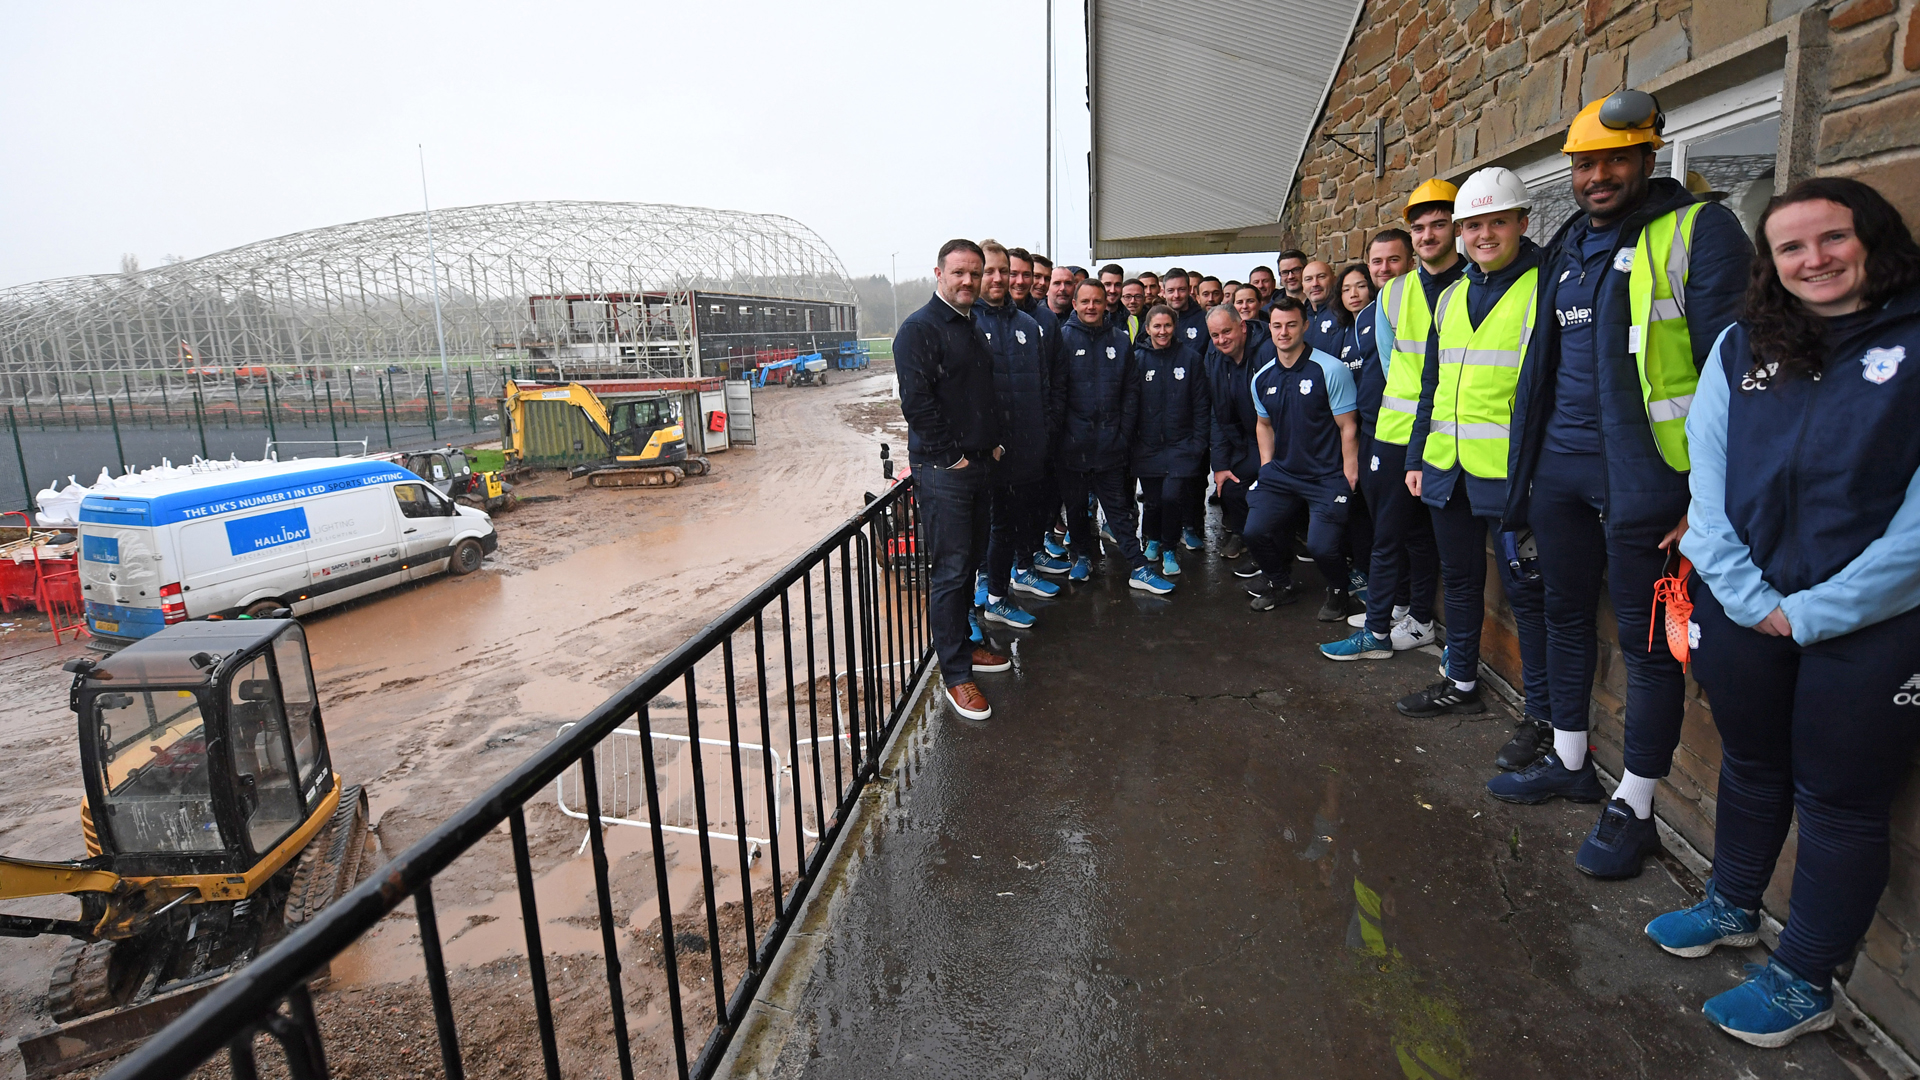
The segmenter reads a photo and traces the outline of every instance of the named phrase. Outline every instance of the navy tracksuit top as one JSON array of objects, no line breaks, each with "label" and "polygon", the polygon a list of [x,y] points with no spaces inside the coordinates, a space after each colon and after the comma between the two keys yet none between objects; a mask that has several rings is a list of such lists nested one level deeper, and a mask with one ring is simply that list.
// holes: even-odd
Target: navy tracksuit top
[{"label": "navy tracksuit top", "polygon": [[973,304],[973,314],[993,353],[995,384],[1004,452],[1000,465],[1002,482],[1025,485],[1045,478],[1054,416],[1051,371],[1052,350],[1044,329],[1032,318],[1010,303],[996,307],[983,299]]},{"label": "navy tracksuit top", "polygon": [[1205,469],[1211,437],[1211,402],[1203,364],[1199,353],[1177,339],[1163,350],[1153,348],[1150,342],[1136,349],[1134,370],[1139,386],[1139,408],[1132,453],[1131,472],[1138,477],[1200,477]]},{"label": "navy tracksuit top", "polygon": [[1243,484],[1253,484],[1260,466],[1255,430],[1258,416],[1253,406],[1250,387],[1253,375],[1276,357],[1268,339],[1257,346],[1249,340],[1243,347],[1244,362],[1236,364],[1216,347],[1210,346],[1204,360],[1212,403],[1211,467],[1215,470],[1233,472]]},{"label": "navy tracksuit top", "polygon": [[1063,420],[1055,463],[1061,468],[1079,473],[1125,468],[1128,463],[1139,400],[1137,380],[1133,376],[1133,350],[1123,326],[1088,327],[1076,315],[1067,320],[1058,337],[1059,360],[1056,366],[1063,398]]}]

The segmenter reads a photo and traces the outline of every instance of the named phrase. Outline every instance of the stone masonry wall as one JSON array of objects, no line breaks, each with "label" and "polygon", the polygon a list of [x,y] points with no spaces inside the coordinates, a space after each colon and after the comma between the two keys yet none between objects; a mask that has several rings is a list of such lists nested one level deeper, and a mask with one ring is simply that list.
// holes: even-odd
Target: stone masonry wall
[{"label": "stone masonry wall", "polygon": [[[1668,107],[1785,67],[1778,187],[1810,175],[1848,175],[1874,184],[1920,225],[1920,0],[1369,0],[1331,89],[1320,132],[1366,131],[1376,116],[1385,117],[1386,175],[1325,137],[1310,143],[1283,221],[1286,242],[1339,264],[1360,259],[1368,235],[1400,223],[1400,207],[1417,182],[1436,175],[1458,181],[1473,169],[1493,164],[1518,165],[1556,151],[1567,123],[1585,102],[1624,86],[1660,92]],[[1894,809],[1893,877],[1847,985],[1853,999],[1911,1051],[1920,1051],[1920,786],[1910,784]],[[1707,700],[1690,680],[1683,741],[1657,801],[1661,814],[1689,841],[1711,859],[1720,746]],[[1624,670],[1609,611],[1602,611],[1603,638],[1592,708],[1598,759],[1617,775],[1620,768]],[[1489,588],[1485,657],[1491,666],[1518,685],[1518,655],[1509,612],[1496,584]],[[1767,899],[1770,910],[1784,918],[1796,844],[1791,836]],[[1364,137],[1343,142],[1367,150]]]}]

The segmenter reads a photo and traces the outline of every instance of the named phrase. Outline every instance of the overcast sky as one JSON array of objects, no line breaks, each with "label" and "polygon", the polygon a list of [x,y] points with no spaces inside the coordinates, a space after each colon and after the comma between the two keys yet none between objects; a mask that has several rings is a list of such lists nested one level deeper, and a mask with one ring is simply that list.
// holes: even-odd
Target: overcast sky
[{"label": "overcast sky", "polygon": [[[957,8],[904,2],[499,4],[331,1],[321,5],[0,1],[0,214],[0,286],[59,276],[115,272],[124,252],[150,266],[307,229],[420,209],[417,144],[424,144],[434,206],[558,198],[658,202],[790,215],[823,236],[852,274],[887,273],[898,250],[900,278],[924,276],[941,241],[957,234],[1039,247],[1044,239],[1045,0],[980,0]],[[1060,0],[1059,47],[1060,254],[1078,262],[1087,256],[1085,159],[1088,135],[1079,3]],[[1259,258],[1205,259],[1210,271],[1238,277]]]}]

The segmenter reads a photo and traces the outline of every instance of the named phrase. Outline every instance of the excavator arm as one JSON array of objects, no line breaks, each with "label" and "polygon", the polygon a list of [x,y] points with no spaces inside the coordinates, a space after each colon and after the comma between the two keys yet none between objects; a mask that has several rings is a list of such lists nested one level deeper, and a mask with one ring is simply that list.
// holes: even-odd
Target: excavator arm
[{"label": "excavator arm", "polygon": [[[88,916],[97,916],[112,906],[110,898],[125,891],[123,878],[99,867],[96,859],[62,862],[34,861],[0,855],[0,901],[45,896],[81,894]],[[0,914],[0,937],[32,937],[49,934],[92,940],[100,936],[101,920],[97,917],[84,921]]]}]

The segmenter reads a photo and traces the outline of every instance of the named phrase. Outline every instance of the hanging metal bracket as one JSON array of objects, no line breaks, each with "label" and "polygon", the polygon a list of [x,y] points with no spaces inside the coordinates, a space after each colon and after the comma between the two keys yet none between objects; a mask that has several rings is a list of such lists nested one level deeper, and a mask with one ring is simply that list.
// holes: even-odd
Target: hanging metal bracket
[{"label": "hanging metal bracket", "polygon": [[[1325,135],[1335,145],[1363,161],[1370,161],[1373,165],[1375,178],[1383,177],[1385,172],[1385,154],[1384,119],[1377,116],[1370,130],[1343,132],[1329,132]],[[1371,155],[1355,149],[1340,140],[1349,137],[1370,137],[1372,141],[1372,151]]]}]

